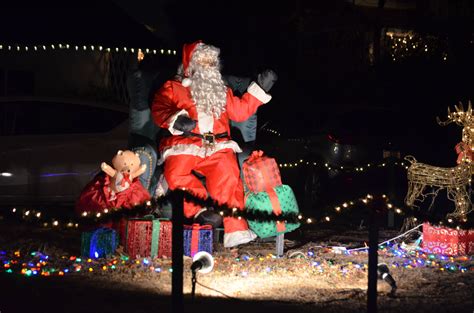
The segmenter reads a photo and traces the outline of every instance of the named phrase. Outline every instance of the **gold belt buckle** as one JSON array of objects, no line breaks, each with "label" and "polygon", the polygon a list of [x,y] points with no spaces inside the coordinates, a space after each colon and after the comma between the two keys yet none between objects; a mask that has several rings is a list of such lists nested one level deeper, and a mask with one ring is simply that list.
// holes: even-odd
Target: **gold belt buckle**
[{"label": "gold belt buckle", "polygon": [[215,144],[215,135],[213,133],[209,132],[203,134],[203,144],[204,146],[213,148]]}]

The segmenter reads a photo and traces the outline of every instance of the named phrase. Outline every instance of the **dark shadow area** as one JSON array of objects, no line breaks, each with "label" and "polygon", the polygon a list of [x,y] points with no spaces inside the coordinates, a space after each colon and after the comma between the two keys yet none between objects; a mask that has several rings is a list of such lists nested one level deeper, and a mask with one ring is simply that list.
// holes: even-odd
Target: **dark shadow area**
[{"label": "dark shadow area", "polygon": [[[2,312],[62,312],[75,313],[102,312],[107,313],[132,312],[136,313],[155,312],[172,312],[170,297],[157,294],[155,290],[139,289],[121,289],[104,279],[99,282],[85,277],[74,277],[28,278],[5,274],[0,274],[0,285],[9,287],[3,289],[0,304]],[[209,297],[196,297],[193,302],[189,295],[185,295],[184,312],[206,312],[210,313],[235,312],[259,313],[264,312],[344,312],[365,312],[365,291],[358,289],[344,289],[331,291],[318,289],[314,289],[307,292],[322,294],[330,291],[333,299],[323,299],[319,302],[308,302],[258,301],[245,301],[237,299],[228,299]],[[403,312],[400,302],[409,306],[411,301],[418,303],[418,312],[470,312],[470,308],[463,308],[463,304],[459,304],[446,310],[440,309],[436,302],[418,297],[407,297],[403,295],[397,299],[388,298],[386,294],[379,293],[379,310],[386,312]]]}]

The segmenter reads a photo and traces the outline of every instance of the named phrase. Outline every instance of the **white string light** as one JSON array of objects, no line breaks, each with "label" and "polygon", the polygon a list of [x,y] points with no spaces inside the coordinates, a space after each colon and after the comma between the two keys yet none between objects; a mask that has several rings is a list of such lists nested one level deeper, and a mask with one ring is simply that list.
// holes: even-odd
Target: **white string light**
[{"label": "white string light", "polygon": [[[73,46],[75,51],[79,51],[79,46],[77,45],[72,46],[69,44],[58,43],[60,44],[39,45],[44,51],[51,50],[68,50]],[[167,50],[163,49],[158,50],[154,49],[146,48],[142,48],[141,50],[148,54],[158,54],[156,53],[171,55],[175,55],[177,54],[176,50],[168,49]],[[104,48],[104,46],[100,45],[97,46],[93,45],[87,46],[83,44],[82,49],[84,51],[104,51],[111,52],[112,48],[108,47]],[[4,47],[6,47],[10,52],[13,48],[18,52],[31,50],[27,45],[15,45],[14,48],[10,45],[0,44],[0,50],[5,50]],[[113,50],[118,53],[118,52],[122,51],[126,53],[134,53],[140,48],[128,47],[123,47],[123,51],[117,47]],[[31,49],[38,52],[38,46],[34,45]]]},{"label": "white string light", "polygon": [[432,55],[445,61],[448,61],[447,45],[447,41],[437,37],[429,35],[423,36],[412,31],[405,32],[398,30],[388,31],[385,34],[386,42],[391,60],[395,62],[414,56],[423,56]]}]

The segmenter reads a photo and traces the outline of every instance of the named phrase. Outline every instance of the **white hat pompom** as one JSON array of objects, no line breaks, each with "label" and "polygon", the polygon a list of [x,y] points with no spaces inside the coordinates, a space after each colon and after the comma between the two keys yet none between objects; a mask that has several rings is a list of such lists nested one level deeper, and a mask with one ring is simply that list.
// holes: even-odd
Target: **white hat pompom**
[{"label": "white hat pompom", "polygon": [[192,80],[189,78],[184,78],[182,81],[182,85],[185,87],[189,87],[192,83]]}]

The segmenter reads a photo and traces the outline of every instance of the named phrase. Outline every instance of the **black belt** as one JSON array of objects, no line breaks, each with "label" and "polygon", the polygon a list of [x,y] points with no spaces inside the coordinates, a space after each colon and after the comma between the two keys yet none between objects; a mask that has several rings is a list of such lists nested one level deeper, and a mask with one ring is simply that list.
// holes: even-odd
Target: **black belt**
[{"label": "black belt", "polygon": [[215,143],[215,139],[217,139],[229,137],[227,132],[225,132],[217,134],[210,133],[210,132],[202,134],[195,133],[189,132],[185,132],[183,135],[187,137],[198,137],[202,139],[208,143],[211,144]]}]

